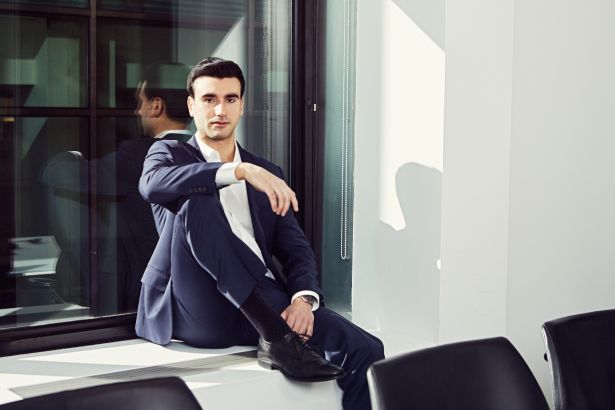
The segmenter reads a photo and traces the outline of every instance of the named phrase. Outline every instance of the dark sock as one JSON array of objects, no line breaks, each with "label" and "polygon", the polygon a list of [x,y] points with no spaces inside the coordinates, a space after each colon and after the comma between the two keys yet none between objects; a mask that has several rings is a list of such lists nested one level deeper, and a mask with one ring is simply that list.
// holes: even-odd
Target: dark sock
[{"label": "dark sock", "polygon": [[255,328],[261,337],[269,342],[274,342],[280,339],[291,330],[281,316],[274,311],[264,300],[256,288],[255,288],[244,302],[239,309]]}]

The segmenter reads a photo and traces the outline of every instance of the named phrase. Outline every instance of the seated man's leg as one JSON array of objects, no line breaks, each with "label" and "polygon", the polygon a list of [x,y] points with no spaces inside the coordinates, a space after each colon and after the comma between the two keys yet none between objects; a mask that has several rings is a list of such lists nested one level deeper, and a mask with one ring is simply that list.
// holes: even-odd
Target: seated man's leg
[{"label": "seated man's leg", "polygon": [[214,348],[228,347],[234,345],[257,345],[258,335],[250,323],[236,306],[228,300],[218,291],[216,281],[205,272],[193,257],[184,237],[176,235],[174,239],[173,250],[174,255],[172,288],[173,298],[173,337],[195,347]]},{"label": "seated man's leg", "polygon": [[[175,218],[171,260],[171,279],[174,301],[174,312],[178,321],[174,328],[174,334],[186,341],[201,346],[220,346],[243,343],[246,337],[252,341],[254,333],[232,308],[238,309],[255,329],[263,340],[259,345],[259,354],[264,354],[289,377],[306,381],[340,377],[343,373],[343,369],[324,360],[310,350],[301,348],[301,343],[278,313],[262,295],[262,291],[256,284],[267,281],[265,264],[232,232],[217,196],[209,195],[195,195],[186,200]],[[220,294],[230,303],[224,304]],[[230,320],[223,317],[230,313]],[[268,346],[266,353],[261,346]]]},{"label": "seated man's leg", "polygon": [[323,307],[318,309],[314,313],[315,318],[313,336],[308,342],[323,351],[327,360],[343,367],[346,372],[346,376],[338,380],[338,384],[343,391],[343,408],[355,410],[367,409],[371,408],[369,392],[367,381],[367,369],[374,362],[384,358],[384,346],[380,340],[333,311]]},{"label": "seated man's leg", "polygon": [[[324,352],[326,359],[342,367],[346,373],[345,377],[338,379],[338,384],[343,391],[343,408],[349,410],[367,410],[371,408],[369,392],[367,381],[367,369],[374,362],[384,358],[384,348],[382,343],[379,339],[360,328],[337,313],[325,307],[321,307],[314,312],[314,324],[313,335],[308,343]],[[264,297],[271,305],[274,310],[281,313],[290,303],[290,297],[278,286],[265,283],[259,283],[259,288]]]},{"label": "seated man's leg", "polygon": [[250,323],[238,308],[253,290],[260,277],[264,277],[267,268],[252,251],[232,233],[218,198],[211,195],[193,195],[183,204],[175,221],[172,251],[173,328],[174,336],[194,346],[215,348],[246,344],[255,345],[258,339],[258,335]]}]

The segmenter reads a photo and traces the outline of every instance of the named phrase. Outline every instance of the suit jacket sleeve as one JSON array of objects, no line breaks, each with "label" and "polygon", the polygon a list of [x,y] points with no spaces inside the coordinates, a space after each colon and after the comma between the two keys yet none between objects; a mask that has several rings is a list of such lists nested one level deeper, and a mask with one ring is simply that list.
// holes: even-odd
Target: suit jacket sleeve
[{"label": "suit jacket sleeve", "polygon": [[213,194],[218,191],[215,180],[216,172],[222,163],[195,162],[184,160],[183,164],[176,156],[180,155],[186,156],[190,155],[179,141],[158,141],[152,145],[145,159],[143,171],[139,183],[139,191],[143,198],[150,203],[163,205],[172,211],[176,210],[179,200],[193,194]]},{"label": "suit jacket sleeve", "polygon": [[[281,262],[285,274],[287,278],[287,287],[290,295],[303,290],[310,290],[319,294],[322,301],[323,296],[317,278],[317,267],[315,257],[310,245],[306,238],[295,217],[293,210],[290,208],[286,215],[277,217],[273,252],[274,256]],[[283,178],[283,172],[278,168],[278,177]]]}]

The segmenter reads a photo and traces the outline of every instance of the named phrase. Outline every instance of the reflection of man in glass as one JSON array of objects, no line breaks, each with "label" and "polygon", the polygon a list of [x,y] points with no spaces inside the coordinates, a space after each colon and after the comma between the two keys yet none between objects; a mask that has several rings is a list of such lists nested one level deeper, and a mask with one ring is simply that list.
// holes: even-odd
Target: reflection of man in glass
[{"label": "reflection of man in glass", "polygon": [[[383,357],[383,345],[379,340],[324,306],[313,252],[293,213],[299,209],[295,195],[285,182],[279,167],[244,150],[236,141],[235,130],[243,114],[244,76],[238,64],[217,58],[207,58],[195,66],[188,77],[188,105],[198,131],[188,142],[164,141],[155,143],[147,154],[139,190],[154,207],[160,240],[144,274],[136,328],[138,335],[159,344],[168,344],[173,337],[195,346],[214,348],[235,345],[258,345],[257,355],[260,365],[278,369],[289,378],[302,381],[336,380],[344,391],[343,408],[357,410],[371,408],[365,372],[370,364]],[[273,260],[274,256],[281,264],[284,272],[279,272]],[[324,351],[325,360],[317,351]]]},{"label": "reflection of man in glass", "polygon": [[[165,64],[167,65],[151,66],[145,70],[141,81],[138,86],[135,95],[137,102],[135,113],[138,119],[142,134],[149,137],[158,139],[170,134],[192,134],[186,130],[191,119],[186,107],[187,94],[183,86],[189,67],[177,64]],[[178,88],[181,83],[182,87]]]},{"label": "reflection of man in glass", "polygon": [[135,311],[138,303],[141,276],[157,242],[157,237],[150,206],[139,196],[138,183],[143,167],[143,162],[150,147],[157,140],[188,140],[192,133],[187,129],[191,120],[186,105],[185,77],[189,71],[188,67],[177,64],[153,65],[145,70],[135,94],[137,105],[135,111],[142,133],[147,138],[135,138],[126,140],[118,146],[116,162],[117,216],[117,251],[118,255],[117,276],[118,307],[121,312]]},{"label": "reflection of man in glass", "polygon": [[[191,121],[186,105],[185,75],[190,71],[187,66],[176,64],[162,64],[146,68],[135,94],[136,102],[135,112],[142,135],[136,135],[123,141],[114,152],[97,159],[85,160],[84,155],[76,151],[66,152],[56,155],[45,168],[42,179],[52,190],[55,209],[59,208],[56,233],[63,245],[63,260],[59,268],[57,280],[60,294],[69,302],[89,305],[89,274],[87,269],[80,269],[82,278],[66,277],[65,272],[72,271],[67,255],[81,258],[81,266],[85,266],[88,256],[87,247],[88,239],[87,230],[82,228],[80,234],[76,234],[74,229],[65,229],[71,225],[62,209],[79,207],[77,213],[87,215],[88,201],[83,195],[71,196],[71,192],[91,194],[87,168],[94,167],[97,175],[96,191],[98,208],[98,252],[99,268],[97,313],[101,314],[136,311],[141,276],[156,244],[157,235],[150,207],[139,195],[138,184],[146,154],[153,143],[159,139],[187,140],[190,136],[188,126]],[[107,222],[112,213],[117,220],[110,227]],[[65,249],[80,249],[80,256]]]}]

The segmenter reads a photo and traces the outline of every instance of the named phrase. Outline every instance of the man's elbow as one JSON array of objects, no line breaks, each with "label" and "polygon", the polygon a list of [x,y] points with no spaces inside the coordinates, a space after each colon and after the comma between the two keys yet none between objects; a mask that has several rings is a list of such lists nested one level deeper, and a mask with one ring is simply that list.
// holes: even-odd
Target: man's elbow
[{"label": "man's elbow", "polygon": [[141,196],[144,200],[150,203],[156,203],[156,193],[154,189],[152,184],[147,181],[147,176],[142,176],[139,183],[138,189]]}]

